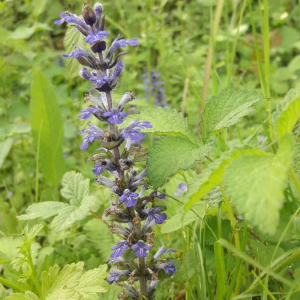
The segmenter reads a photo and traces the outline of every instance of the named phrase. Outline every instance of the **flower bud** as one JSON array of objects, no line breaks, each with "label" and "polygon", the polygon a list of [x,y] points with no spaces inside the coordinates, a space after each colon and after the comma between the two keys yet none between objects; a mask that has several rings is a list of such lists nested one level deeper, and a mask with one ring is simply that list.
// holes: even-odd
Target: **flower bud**
[{"label": "flower bud", "polygon": [[86,24],[90,25],[88,26],[93,26],[96,21],[96,15],[94,9],[88,4],[87,4],[83,6],[82,13],[83,18]]},{"label": "flower bud", "polygon": [[100,53],[106,49],[106,42],[104,41],[100,41],[96,43],[91,47],[91,50],[95,53]]}]

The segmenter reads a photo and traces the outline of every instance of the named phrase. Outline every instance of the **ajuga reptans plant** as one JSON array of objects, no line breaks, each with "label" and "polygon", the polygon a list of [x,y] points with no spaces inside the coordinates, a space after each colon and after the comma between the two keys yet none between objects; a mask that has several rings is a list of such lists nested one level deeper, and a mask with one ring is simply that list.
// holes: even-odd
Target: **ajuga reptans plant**
[{"label": "ajuga reptans plant", "polygon": [[124,288],[119,299],[155,299],[155,290],[157,285],[162,277],[171,276],[176,270],[173,262],[166,259],[160,258],[163,254],[176,251],[161,246],[158,251],[151,255],[154,244],[154,237],[153,226],[164,222],[167,217],[162,206],[156,206],[155,198],[164,199],[165,195],[156,191],[148,192],[149,186],[146,180],[147,170],[138,171],[134,169],[135,157],[146,154],[146,150],[139,146],[145,136],[141,129],[152,128],[151,124],[147,121],[141,122],[137,119],[132,121],[127,127],[121,126],[127,115],[125,108],[126,104],[136,98],[132,93],[127,91],[115,107],[112,98],[112,94],[124,69],[124,63],[119,59],[128,52],[115,53],[121,48],[138,45],[138,40],[135,38],[128,40],[118,36],[108,48],[105,39],[110,34],[104,30],[105,20],[101,4],[95,4],[94,9],[88,4],[83,6],[82,13],[83,19],[69,12],[61,13],[61,19],[54,22],[59,25],[65,22],[70,23],[86,37],[85,42],[90,45],[91,52],[76,46],[74,51],[63,56],[76,59],[85,67],[81,69],[80,76],[92,83],[92,89],[84,100],[93,103],[88,107],[82,110],[79,119],[86,119],[93,117],[101,126],[90,124],[79,133],[83,136],[81,150],[86,151],[90,143],[98,142],[101,146],[97,149],[98,153],[94,154],[89,160],[94,163],[93,172],[96,176],[96,182],[100,185],[110,188],[115,196],[111,201],[111,206],[104,211],[102,218],[108,225],[111,232],[118,235],[122,239],[110,249],[113,251],[108,262],[112,267],[107,280],[110,284],[116,283]]}]

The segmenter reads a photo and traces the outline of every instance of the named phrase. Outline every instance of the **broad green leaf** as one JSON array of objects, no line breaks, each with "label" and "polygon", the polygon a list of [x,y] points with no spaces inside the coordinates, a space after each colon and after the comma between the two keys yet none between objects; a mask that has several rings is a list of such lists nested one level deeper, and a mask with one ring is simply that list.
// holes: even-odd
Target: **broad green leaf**
[{"label": "broad green leaf", "polygon": [[298,84],[295,89],[290,90],[286,96],[283,101],[278,104],[276,111],[274,114],[274,119],[277,133],[280,139],[284,134],[292,132],[293,129],[300,116],[300,84]]},{"label": "broad green leaf", "polygon": [[156,189],[163,185],[163,184],[167,178],[172,176],[180,169],[186,170],[194,165],[195,161],[201,161],[204,157],[208,151],[208,147],[198,146],[190,141],[189,139],[178,136],[170,136],[166,137],[163,137],[159,140],[154,142],[153,147],[149,150],[147,163],[148,167],[148,171],[147,172],[150,184]]},{"label": "broad green leaf", "polygon": [[77,173],[73,171],[74,172],[69,172],[64,175],[62,182],[63,187],[61,190],[61,195],[68,200],[70,200],[71,205],[79,205],[83,199],[89,195],[89,179],[84,179],[83,175],[79,173]]},{"label": "broad green leaf", "polygon": [[224,179],[224,185],[227,195],[232,198],[232,203],[236,206],[238,211],[243,214],[248,221],[259,228],[262,232],[272,235],[276,232],[276,229],[279,222],[280,212],[284,202],[284,190],[287,180],[287,173],[293,162],[294,148],[294,141],[291,135],[285,135],[280,142],[279,151],[275,156],[271,154],[262,156],[258,155],[247,155],[233,161],[229,167],[225,170]]},{"label": "broad green leaf", "polygon": [[[67,29],[64,40],[64,45],[66,53],[69,53],[75,49],[74,46],[75,45],[79,47],[84,48],[85,44],[85,38],[79,31],[75,31],[73,26],[71,26],[67,28]],[[78,60],[72,57],[70,58],[65,58],[66,60],[66,67],[67,73],[70,78],[77,77],[80,70],[83,66],[79,64]]]},{"label": "broad green leaf", "polygon": [[90,210],[95,204],[96,200],[94,196],[89,196],[89,179],[85,179],[81,174],[72,171],[65,174],[62,181],[63,186],[61,193],[70,203],[70,204],[52,201],[48,201],[41,203],[37,203],[33,204],[26,209],[26,214],[19,217],[20,220],[30,220],[38,218],[46,219],[56,215],[51,224],[51,227],[57,231],[68,229],[71,226],[78,220],[83,220],[88,215]]},{"label": "broad green leaf", "polygon": [[8,153],[9,153],[13,143],[13,138],[9,138],[2,142],[0,142],[0,170],[6,157]]},{"label": "broad green leaf", "polygon": [[107,291],[105,278],[107,275],[106,271],[107,267],[106,265],[102,265],[92,270],[84,272],[84,262],[78,262],[80,263],[67,265],[60,271],[58,266],[51,267],[48,272],[44,271],[42,275],[42,292],[45,300],[79,300],[83,299],[87,300],[98,299],[97,293],[103,293]]},{"label": "broad green leaf", "polygon": [[62,150],[63,126],[61,114],[53,88],[45,76],[39,71],[35,71],[34,74],[33,83],[31,89],[31,124],[34,138],[37,149],[39,149],[39,158],[41,162],[42,172],[47,182],[57,188],[64,172],[64,163]]},{"label": "broad green leaf", "polygon": [[238,90],[227,90],[229,91],[224,91],[215,96],[212,96],[209,101],[205,106],[204,112],[202,113],[200,125],[201,127],[201,136],[204,143],[207,143],[213,133],[227,127],[229,127],[239,122],[241,118],[245,116],[254,111],[251,106],[262,99],[262,96],[258,93],[254,91]]},{"label": "broad green leaf", "polygon": [[194,222],[200,218],[203,218],[205,214],[206,207],[206,203],[202,203],[198,206],[200,207],[195,208],[195,212],[193,211],[189,211],[183,218],[183,212],[181,212],[175,215],[165,222],[165,223],[162,227],[161,233],[164,234],[176,231]]},{"label": "broad green leaf", "polygon": [[147,128],[142,130],[142,132],[151,133],[158,135],[166,135],[186,137],[191,140],[192,143],[198,144],[200,139],[196,137],[194,133],[189,130],[186,118],[184,118],[182,114],[173,109],[167,107],[165,108],[158,107],[145,110],[139,114],[129,115],[124,121],[124,127],[128,125],[132,121],[139,118],[139,121],[148,121],[152,124],[152,128]]},{"label": "broad green leaf", "polygon": [[29,291],[28,291],[26,292],[24,293],[26,294],[16,293],[12,294],[12,295],[5,298],[5,300],[40,300],[39,297],[38,297],[33,293]]},{"label": "broad green leaf", "polygon": [[194,180],[188,188],[188,192],[186,196],[187,201],[185,205],[185,211],[190,210],[193,205],[198,201],[204,197],[207,193],[222,182],[224,172],[224,168],[230,164],[232,160],[246,154],[258,154],[265,155],[265,153],[248,147],[247,148],[235,149],[224,153],[220,158],[209,164],[207,169],[203,170],[201,174],[197,175]]}]

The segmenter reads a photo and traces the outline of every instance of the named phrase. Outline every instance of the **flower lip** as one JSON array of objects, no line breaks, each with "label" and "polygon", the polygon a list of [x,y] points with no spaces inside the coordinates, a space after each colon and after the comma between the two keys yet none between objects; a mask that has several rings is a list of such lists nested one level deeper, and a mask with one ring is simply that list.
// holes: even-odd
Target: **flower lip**
[{"label": "flower lip", "polygon": [[165,253],[177,252],[177,250],[173,249],[166,249],[164,245],[161,247],[160,247],[156,254],[155,254],[153,258],[156,260],[162,255]]},{"label": "flower lip", "polygon": [[157,224],[161,224],[166,220],[167,216],[165,213],[159,213],[159,211],[163,208],[159,207],[154,207],[156,208],[144,209],[142,212],[148,215],[147,220],[147,222],[152,222],[150,221],[155,220],[156,225]]},{"label": "flower lip", "polygon": [[136,193],[132,192],[128,189],[125,189],[122,195],[119,199],[119,203],[123,203],[126,207],[131,207],[136,205],[137,203],[137,197],[140,196]]},{"label": "flower lip", "polygon": [[111,124],[119,124],[123,123],[123,119],[127,117],[127,113],[121,112],[119,110],[115,109],[110,109],[112,110],[104,113],[103,112],[103,116],[106,117],[107,117],[107,121]]},{"label": "flower lip", "polygon": [[119,241],[116,245],[111,248],[111,250],[115,250],[114,251],[110,256],[111,258],[115,258],[119,257],[123,255],[123,250],[125,250],[129,249],[128,242],[123,240],[121,241]]},{"label": "flower lip", "polygon": [[165,262],[167,263],[157,264],[159,265],[154,265],[155,270],[156,269],[160,269],[164,270],[167,275],[170,275],[175,273],[176,271],[176,269],[174,265],[174,262]]},{"label": "flower lip", "polygon": [[145,252],[151,250],[151,247],[146,244],[143,240],[139,240],[137,243],[132,245],[131,248],[131,249],[136,250],[135,255],[138,257],[147,257],[147,252]]}]

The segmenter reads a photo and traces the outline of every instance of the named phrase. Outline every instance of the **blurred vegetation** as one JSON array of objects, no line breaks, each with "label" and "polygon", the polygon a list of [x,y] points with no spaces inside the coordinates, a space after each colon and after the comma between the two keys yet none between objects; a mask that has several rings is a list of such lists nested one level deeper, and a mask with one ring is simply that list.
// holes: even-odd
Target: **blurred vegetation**
[{"label": "blurred vegetation", "polygon": [[[7,0],[0,3],[0,177],[0,237],[19,236],[23,225],[15,218],[24,212],[25,208],[36,201],[57,200],[59,196],[59,187],[42,175],[39,162],[48,157],[39,158],[39,147],[34,141],[31,129],[31,87],[34,71],[39,70],[51,82],[63,124],[63,152],[62,167],[65,171],[76,170],[92,180],[91,163],[86,161],[90,154],[79,150],[81,138],[77,133],[86,125],[77,119],[80,109],[84,108],[83,98],[90,85],[79,77],[77,71],[72,73],[66,66],[69,62],[59,54],[67,52],[64,47],[65,25],[56,27],[53,23],[65,9],[80,15],[82,2],[67,0]],[[196,135],[198,131],[199,114],[208,98],[222,90],[229,88],[260,89],[257,58],[255,51],[250,13],[247,1],[229,0],[224,2],[218,29],[213,41],[212,70],[207,95],[203,97],[205,67],[214,20],[217,1],[211,0],[162,1],[150,0],[103,0],[102,4],[107,15],[107,29],[110,33],[109,40],[120,33],[125,38],[139,37],[140,46],[130,50],[124,60],[126,68],[113,99],[119,99],[125,91],[132,91],[141,99],[134,102],[140,108],[153,106],[154,98],[146,102],[142,75],[154,71],[159,72],[164,83],[166,102],[171,107],[183,112]],[[270,85],[273,107],[298,80],[300,72],[300,10],[300,3],[296,0],[269,0],[270,29]],[[47,269],[56,262],[60,265],[83,260],[89,269],[107,261],[110,246],[115,242],[104,225],[91,218],[84,225],[85,235],[81,227],[71,229],[68,237],[45,230],[44,252],[50,258],[39,265],[40,271]],[[181,269],[169,290],[161,286],[160,299],[185,299],[197,299],[185,278],[192,279],[196,270],[188,270],[188,275]],[[175,235],[164,235],[165,244],[181,249],[179,256],[192,265],[194,231],[197,227],[187,227]],[[259,126],[266,120],[264,104],[258,104],[257,114],[248,116],[246,126],[238,125],[228,133],[234,137],[251,135],[258,130],[260,135],[268,137],[267,128]],[[252,8],[260,47],[263,43],[261,17],[262,8],[258,1],[252,1]],[[186,181],[195,174],[193,170],[184,174],[180,172],[165,187],[166,194],[173,195],[179,182]],[[100,199],[98,209],[100,213],[109,202],[109,193],[93,184],[92,191]],[[207,267],[215,269],[212,244],[207,236],[206,241],[210,246],[206,253]],[[168,217],[174,216],[181,207],[180,203],[168,199]],[[217,227],[215,219],[210,219],[209,224],[213,230]],[[231,226],[224,221],[224,238]],[[162,235],[159,231],[157,239],[162,240]],[[263,60],[263,49],[258,53]],[[113,299],[112,293],[105,298]],[[256,241],[258,248],[263,246]],[[229,142],[236,143],[234,138]]]}]

